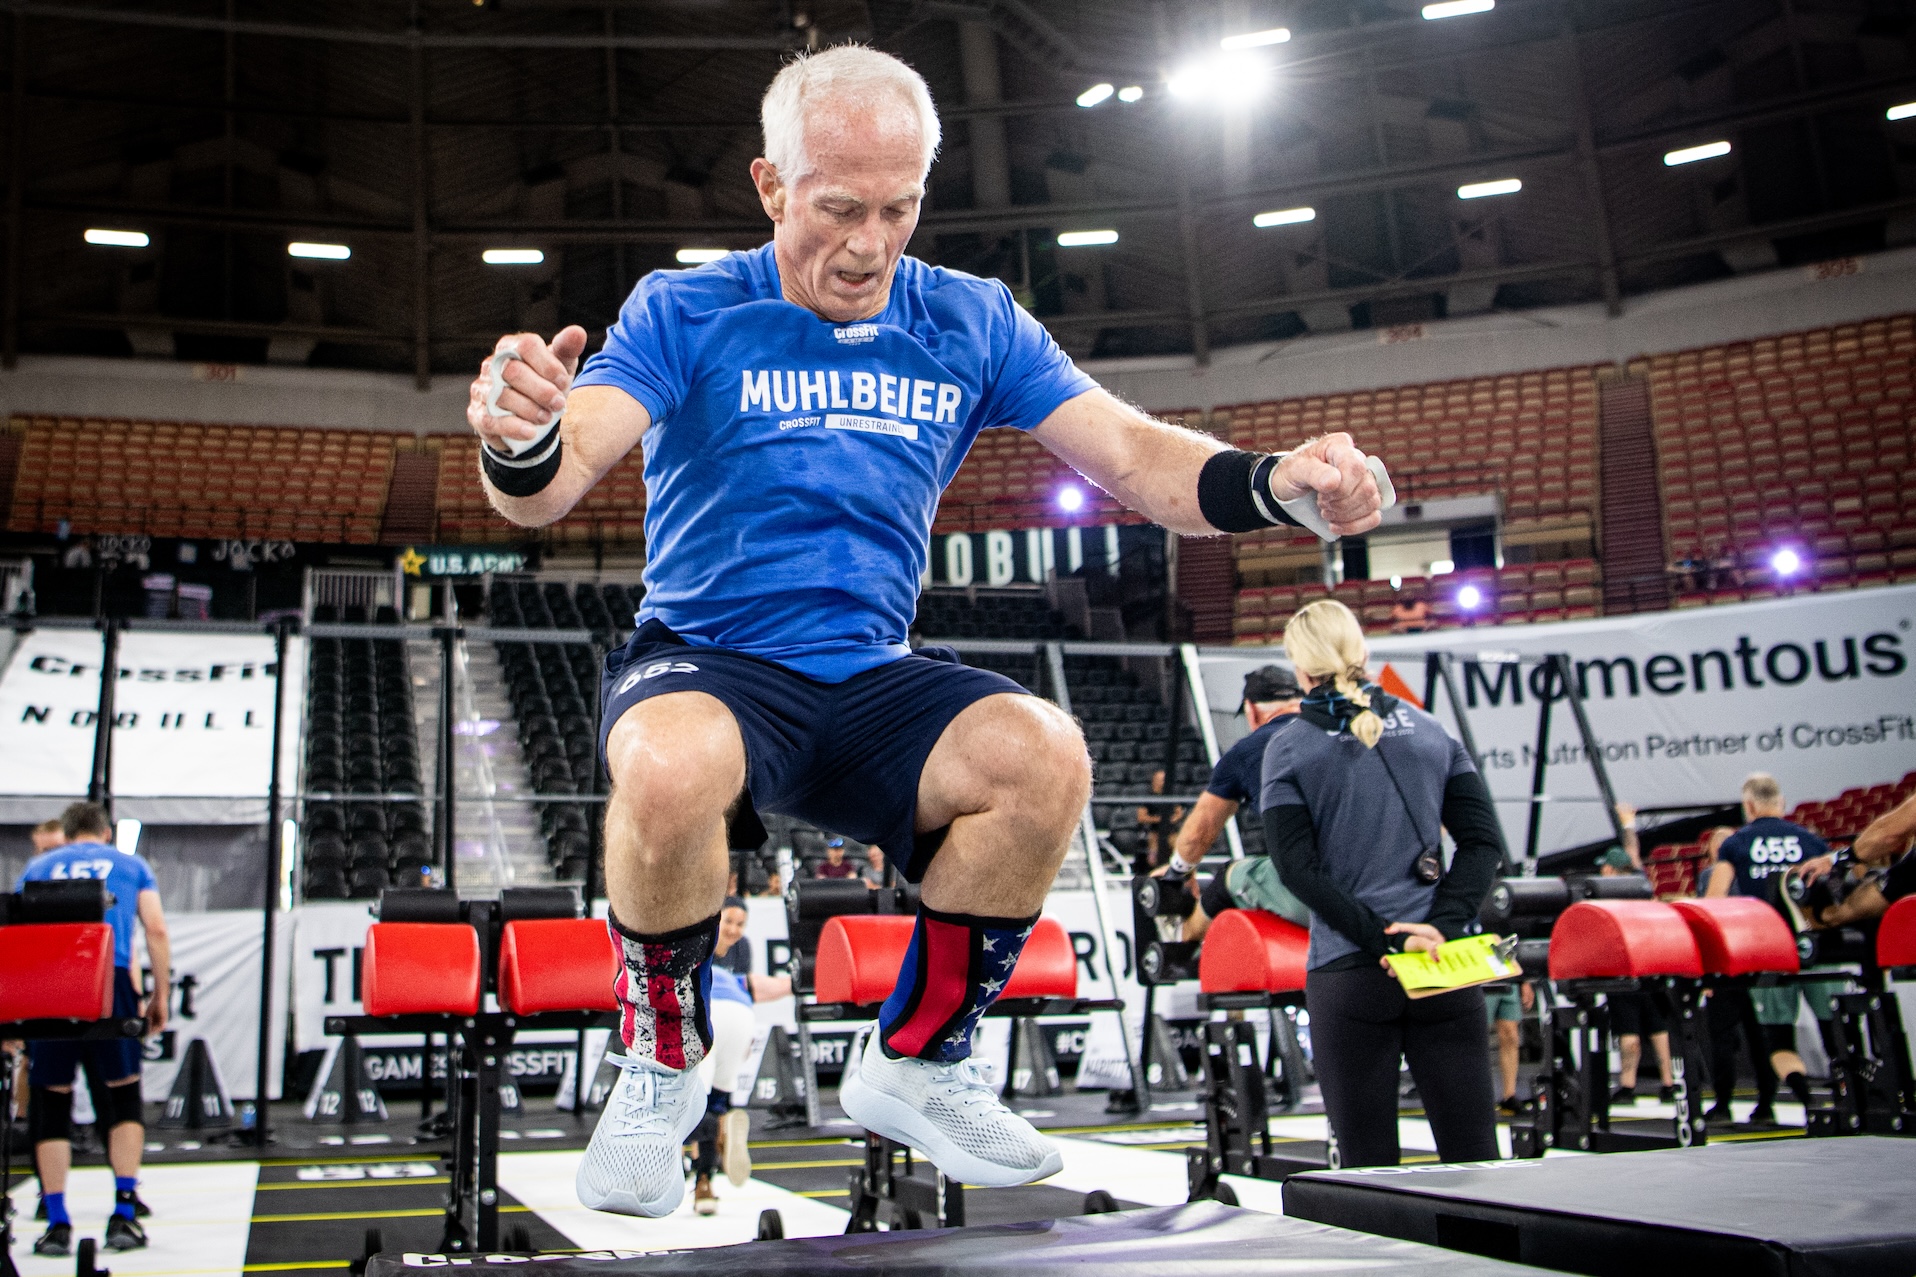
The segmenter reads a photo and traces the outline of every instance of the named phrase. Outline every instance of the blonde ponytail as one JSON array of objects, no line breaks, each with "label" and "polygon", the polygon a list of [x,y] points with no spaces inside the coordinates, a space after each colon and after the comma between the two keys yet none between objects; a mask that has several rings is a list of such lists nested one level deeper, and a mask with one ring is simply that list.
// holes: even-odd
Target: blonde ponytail
[{"label": "blonde ponytail", "polygon": [[1347,730],[1369,749],[1375,747],[1383,732],[1383,722],[1370,708],[1370,698],[1363,685],[1366,679],[1368,651],[1359,622],[1347,606],[1333,599],[1322,599],[1301,609],[1286,626],[1283,644],[1296,669],[1318,683],[1332,682],[1338,692],[1362,711],[1351,720]]}]

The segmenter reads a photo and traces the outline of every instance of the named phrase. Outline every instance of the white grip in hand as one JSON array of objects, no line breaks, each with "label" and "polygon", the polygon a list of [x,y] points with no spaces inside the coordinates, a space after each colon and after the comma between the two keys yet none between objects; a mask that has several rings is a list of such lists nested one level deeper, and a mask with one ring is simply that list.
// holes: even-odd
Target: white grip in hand
[{"label": "white grip in hand", "polygon": [[[488,385],[485,403],[489,415],[496,418],[514,415],[511,411],[500,407],[499,400],[508,386],[503,374],[508,361],[518,360],[523,362],[523,357],[515,350],[504,350],[494,354],[488,361]],[[549,430],[532,439],[505,438],[501,441],[513,456],[518,456],[542,442],[550,434]],[[565,413],[563,409],[552,418],[551,426],[555,428]]]},{"label": "white grip in hand", "polygon": [[[1282,509],[1300,524],[1327,542],[1336,542],[1341,538],[1332,532],[1329,525],[1320,512],[1317,493],[1312,491],[1292,500],[1278,503]],[[1379,457],[1366,455],[1365,462],[1376,483],[1380,498],[1379,510],[1388,509],[1396,504],[1396,494],[1384,463]]]}]

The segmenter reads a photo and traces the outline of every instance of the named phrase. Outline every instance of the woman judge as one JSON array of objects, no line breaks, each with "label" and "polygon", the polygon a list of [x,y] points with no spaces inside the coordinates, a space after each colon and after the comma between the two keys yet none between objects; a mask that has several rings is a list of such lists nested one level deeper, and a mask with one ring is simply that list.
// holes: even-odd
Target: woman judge
[{"label": "woman judge", "polygon": [[[1316,1070],[1343,1167],[1394,1165],[1399,1159],[1397,1109],[1400,1054],[1409,1063],[1443,1162],[1498,1158],[1483,994],[1476,987],[1411,1001],[1382,962],[1386,954],[1433,949],[1468,933],[1504,859],[1504,841],[1490,797],[1468,753],[1429,715],[1382,692],[1366,675],[1367,650],[1358,621],[1344,604],[1324,599],[1301,610],[1286,627],[1284,644],[1305,695],[1299,728],[1275,735],[1264,757],[1262,804],[1265,834],[1283,881],[1312,911],[1306,992]],[[1447,870],[1443,863],[1442,829],[1448,829],[1457,847]]]}]

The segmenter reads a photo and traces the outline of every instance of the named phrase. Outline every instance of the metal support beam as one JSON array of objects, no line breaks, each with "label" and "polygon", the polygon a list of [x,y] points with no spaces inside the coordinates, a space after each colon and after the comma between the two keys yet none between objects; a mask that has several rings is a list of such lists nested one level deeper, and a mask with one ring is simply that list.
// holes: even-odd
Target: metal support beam
[{"label": "metal support beam", "polygon": [[96,707],[95,735],[86,800],[108,807],[110,813],[112,805],[112,750],[120,622],[109,617],[100,622],[102,633],[102,652],[100,668],[100,685]]},{"label": "metal support beam", "polygon": [[428,157],[425,126],[426,72],[424,47],[416,42],[410,51],[413,266],[414,270],[414,374],[416,390],[430,390],[431,374],[430,293],[430,253]]},{"label": "metal support beam", "polygon": [[1596,150],[1594,127],[1583,70],[1575,17],[1575,0],[1563,0],[1562,36],[1566,77],[1574,110],[1577,133],[1577,152],[1598,260],[1599,284],[1608,313],[1614,316],[1621,313],[1620,280],[1606,197]]},{"label": "metal support beam", "polygon": [[21,281],[25,167],[24,156],[27,143],[25,82],[27,78],[25,53],[26,15],[16,11],[11,26],[12,58],[10,88],[5,260],[4,316],[0,318],[0,365],[12,370],[17,363],[23,290]]},{"label": "metal support beam", "polygon": [[271,1050],[273,1034],[272,1004],[276,924],[282,869],[283,842],[281,832],[283,801],[281,782],[286,675],[291,619],[282,618],[273,628],[275,652],[274,697],[267,802],[267,872],[262,904],[262,931],[263,939],[260,1022],[257,1044],[254,1144],[263,1149],[269,1144],[269,1095]]},{"label": "metal support beam", "polygon": [[[1191,643],[1178,644],[1178,657],[1190,690],[1195,719],[1206,756],[1207,765],[1215,767],[1222,755],[1208,700],[1208,693],[1197,648]],[[1243,859],[1244,853],[1241,835],[1236,818],[1225,821],[1225,836],[1231,860]]]}]

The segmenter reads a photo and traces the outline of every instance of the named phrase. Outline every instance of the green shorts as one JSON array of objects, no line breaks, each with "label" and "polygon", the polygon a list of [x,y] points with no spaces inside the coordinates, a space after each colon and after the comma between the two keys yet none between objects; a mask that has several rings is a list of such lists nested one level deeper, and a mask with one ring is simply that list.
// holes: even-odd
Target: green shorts
[{"label": "green shorts", "polygon": [[1500,1021],[1518,1022],[1522,1020],[1521,997],[1516,985],[1500,989],[1485,988],[1485,1003],[1488,1016],[1491,1021]]},{"label": "green shorts", "polygon": [[1798,1021],[1798,998],[1807,999],[1812,1012],[1818,1020],[1828,1020],[1832,1017],[1831,997],[1847,991],[1847,981],[1838,980],[1751,988],[1750,994],[1758,1023],[1767,1026],[1793,1025]]}]

